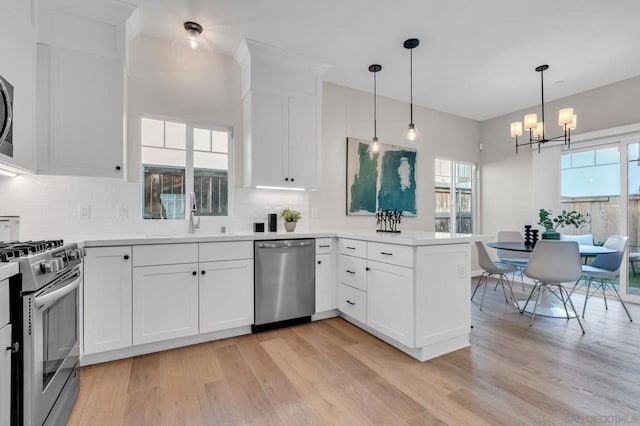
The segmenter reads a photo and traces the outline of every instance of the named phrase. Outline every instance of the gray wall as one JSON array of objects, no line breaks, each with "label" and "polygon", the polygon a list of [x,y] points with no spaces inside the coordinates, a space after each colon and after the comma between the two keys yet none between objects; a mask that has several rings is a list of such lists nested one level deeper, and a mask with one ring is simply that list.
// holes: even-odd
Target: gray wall
[{"label": "gray wall", "polygon": [[[480,231],[486,234],[492,234],[502,229],[510,229],[521,230],[524,224],[537,223],[537,212],[539,208],[553,208],[559,205],[559,168],[557,152],[559,147],[543,150],[542,156],[523,147],[516,157],[515,150],[515,140],[510,137],[510,123],[518,120],[522,121],[525,113],[540,113],[540,105],[535,105],[523,110],[482,122],[480,126],[480,141],[485,146],[480,156],[482,197],[481,201],[482,223]],[[640,76],[557,100],[545,104],[547,119],[546,132],[551,136],[561,135],[561,131],[557,123],[557,113],[560,108],[573,107],[578,116],[576,135],[640,122]]]}]

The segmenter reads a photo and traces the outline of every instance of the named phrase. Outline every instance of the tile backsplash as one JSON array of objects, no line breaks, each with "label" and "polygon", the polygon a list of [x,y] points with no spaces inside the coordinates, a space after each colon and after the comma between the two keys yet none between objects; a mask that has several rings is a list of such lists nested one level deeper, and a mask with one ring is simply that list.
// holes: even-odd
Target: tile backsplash
[{"label": "tile backsplash", "polygon": [[[118,179],[103,178],[32,175],[21,175],[14,178],[0,178],[0,216],[16,215],[21,217],[21,239],[62,238],[70,241],[101,237],[182,233],[187,231],[187,220],[142,220],[140,187],[139,183],[128,183]],[[303,218],[298,225],[298,230],[309,230],[309,196],[307,192],[235,188],[230,196],[230,217],[202,217],[200,233],[217,232],[224,226],[228,232],[252,231],[254,222],[267,222],[267,213],[278,213],[282,208],[287,207],[301,211]],[[280,223],[279,229],[284,229]]]}]

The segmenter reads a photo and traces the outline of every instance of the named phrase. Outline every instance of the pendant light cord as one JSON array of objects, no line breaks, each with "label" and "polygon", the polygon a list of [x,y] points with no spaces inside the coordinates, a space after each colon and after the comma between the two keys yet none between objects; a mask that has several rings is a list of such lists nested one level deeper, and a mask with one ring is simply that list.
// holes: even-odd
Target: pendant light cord
[{"label": "pendant light cord", "polygon": [[542,140],[545,140],[545,119],[544,98],[544,83],[543,78],[544,70],[541,70],[540,74],[541,76],[541,105],[542,109],[541,113],[542,117]]},{"label": "pendant light cord", "polygon": [[376,76],[377,72],[374,72],[374,138],[377,138],[377,100],[376,102],[377,94],[377,81]]},{"label": "pendant light cord", "polygon": [[413,49],[414,48],[410,49],[410,121],[412,125],[413,123],[413,87],[412,76],[413,62],[412,57]]}]

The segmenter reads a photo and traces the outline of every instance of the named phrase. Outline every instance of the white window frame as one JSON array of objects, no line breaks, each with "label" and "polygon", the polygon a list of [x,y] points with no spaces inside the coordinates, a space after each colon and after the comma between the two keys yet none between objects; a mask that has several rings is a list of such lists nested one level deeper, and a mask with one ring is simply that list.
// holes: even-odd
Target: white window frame
[{"label": "white window frame", "polygon": [[[457,227],[457,208],[455,200],[455,184],[458,177],[456,165],[467,165],[472,167],[471,176],[471,198],[472,230],[473,234],[478,232],[477,227],[479,222],[478,213],[478,187],[477,182],[478,170],[478,166],[475,162],[460,161],[446,157],[434,157],[434,184],[433,188],[434,192],[434,203],[435,201],[435,163],[439,160],[449,161],[451,165],[450,172],[451,178],[451,182],[449,194],[449,203],[450,207],[449,216],[449,227],[450,233],[455,234]],[[434,209],[434,227],[435,225],[435,207]]]},{"label": "white window frame", "polygon": [[[594,149],[607,146],[618,145],[620,154],[620,209],[625,215],[624,220],[621,220],[619,229],[620,235],[628,235],[628,145],[635,143],[640,143],[640,123],[636,123],[628,125],[596,131],[582,134],[572,137],[572,144],[570,149],[562,147],[560,155]],[[628,269],[629,261],[623,261],[620,270],[620,279],[619,283],[621,296],[625,302],[640,303],[640,296],[629,294]],[[558,181],[558,186],[562,183]]]},{"label": "white window frame", "polygon": [[[206,222],[211,221],[232,219],[234,214],[234,174],[233,170],[234,166],[234,130],[232,126],[205,124],[173,117],[151,114],[141,114],[140,119],[140,124],[143,119],[147,119],[184,124],[186,128],[186,144],[185,149],[186,153],[185,172],[185,218],[180,220],[189,221],[190,199],[189,195],[194,189],[194,165],[193,132],[194,128],[224,132],[228,132],[228,150],[227,154],[228,158],[227,183],[227,216],[197,216]],[[144,197],[143,160],[140,156],[141,180],[140,193],[141,205],[140,215],[143,221]],[[142,126],[140,126],[140,146],[142,149]]]}]

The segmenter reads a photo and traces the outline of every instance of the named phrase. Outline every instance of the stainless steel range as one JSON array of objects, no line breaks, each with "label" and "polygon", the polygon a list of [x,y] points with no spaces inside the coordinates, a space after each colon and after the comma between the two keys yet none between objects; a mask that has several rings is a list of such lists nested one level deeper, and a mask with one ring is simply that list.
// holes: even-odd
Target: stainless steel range
[{"label": "stainless steel range", "polygon": [[19,263],[20,275],[10,282],[11,319],[14,326],[12,340],[17,352],[12,361],[12,425],[54,425],[65,424],[77,397],[79,386],[78,362],[79,358],[78,327],[79,287],[82,281],[82,251],[74,244],[64,245],[62,240],[0,243],[0,262],[13,261]]}]

